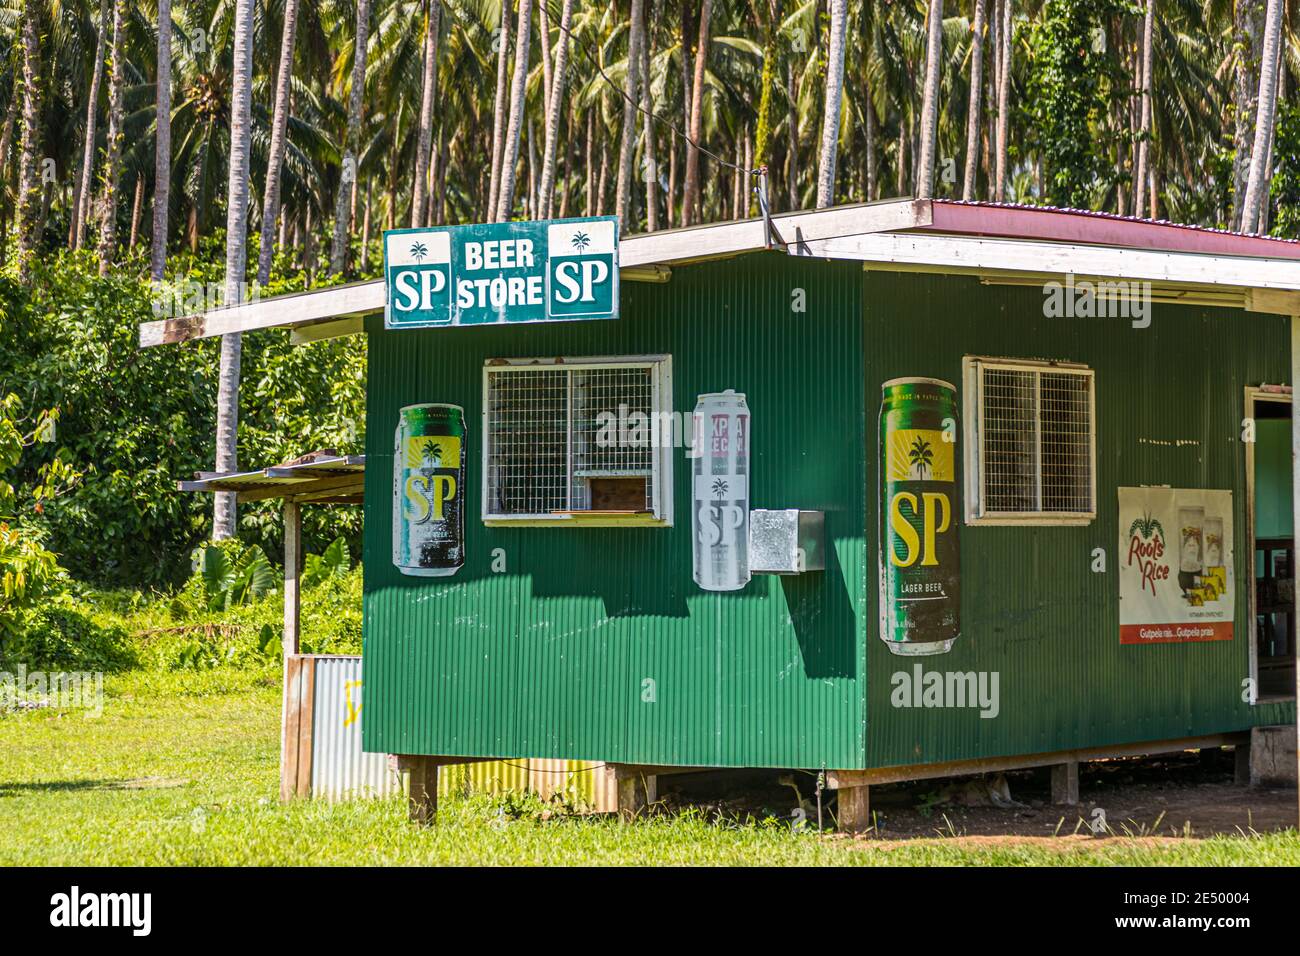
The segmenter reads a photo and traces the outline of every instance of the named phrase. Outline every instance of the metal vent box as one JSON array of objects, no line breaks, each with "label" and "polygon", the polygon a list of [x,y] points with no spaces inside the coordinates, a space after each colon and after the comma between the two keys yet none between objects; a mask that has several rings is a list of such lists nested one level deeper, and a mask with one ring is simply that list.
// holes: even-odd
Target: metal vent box
[{"label": "metal vent box", "polygon": [[750,511],[750,573],[794,574],[825,570],[825,512],[793,509],[776,510],[756,509]]}]

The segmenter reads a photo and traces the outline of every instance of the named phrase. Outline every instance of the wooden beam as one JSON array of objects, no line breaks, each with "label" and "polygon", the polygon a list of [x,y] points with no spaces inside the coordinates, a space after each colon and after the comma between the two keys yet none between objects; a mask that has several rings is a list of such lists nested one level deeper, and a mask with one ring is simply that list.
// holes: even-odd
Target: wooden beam
[{"label": "wooden beam", "polygon": [[355,489],[363,487],[362,475],[345,473],[336,478],[324,479],[310,479],[292,482],[281,482],[238,493],[237,502],[243,503],[276,498],[300,498],[304,495],[317,495],[327,492],[342,493],[341,489]]},{"label": "wooden beam", "polygon": [[282,646],[285,657],[298,654],[300,645],[300,592],[302,561],[301,552],[301,506],[295,502],[286,502],[283,507],[284,527],[284,609]]},{"label": "wooden beam", "polygon": [[1250,739],[1245,731],[1197,737],[1132,743],[1026,755],[1015,755],[867,769],[827,770],[827,788],[840,789],[858,786],[1050,766],[1071,761],[1080,762],[1202,749],[1207,747],[1234,746]]},{"label": "wooden beam", "polygon": [[1051,792],[1053,804],[1075,806],[1080,802],[1079,789],[1079,764],[1077,760],[1068,760],[1062,763],[1051,766]]},{"label": "wooden beam", "polygon": [[1300,261],[1236,257],[1060,243],[913,233],[876,233],[810,240],[789,247],[791,255],[919,265],[939,274],[955,269],[1105,276],[1140,281],[1287,290],[1300,290]]},{"label": "wooden beam", "polygon": [[312,323],[293,328],[291,334],[291,344],[300,345],[353,334],[358,334],[364,331],[364,317],[354,317],[342,319]]}]

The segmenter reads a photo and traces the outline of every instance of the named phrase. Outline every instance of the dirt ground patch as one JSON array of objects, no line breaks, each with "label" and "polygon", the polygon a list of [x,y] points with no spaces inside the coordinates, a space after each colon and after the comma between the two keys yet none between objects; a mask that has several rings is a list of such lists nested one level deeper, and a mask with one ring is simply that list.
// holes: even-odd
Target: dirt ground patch
[{"label": "dirt ground patch", "polygon": [[[1095,762],[1080,767],[1080,805],[1058,806],[1051,804],[1050,773],[1046,768],[981,776],[930,780],[872,787],[871,804],[876,829],[868,835],[877,846],[895,842],[957,837],[977,846],[1042,842],[1064,851],[1105,844],[1109,837],[1139,838],[1156,844],[1175,839],[1271,832],[1297,826],[1297,790],[1252,788],[1234,784],[1232,750],[1219,750]],[[816,824],[816,776],[810,773],[783,774],[775,771],[746,771],[729,775],[711,773],[665,779],[660,796],[669,806],[696,805],[721,813],[798,818],[801,812],[811,826]],[[836,803],[833,791],[822,793],[823,825],[832,828]]]}]

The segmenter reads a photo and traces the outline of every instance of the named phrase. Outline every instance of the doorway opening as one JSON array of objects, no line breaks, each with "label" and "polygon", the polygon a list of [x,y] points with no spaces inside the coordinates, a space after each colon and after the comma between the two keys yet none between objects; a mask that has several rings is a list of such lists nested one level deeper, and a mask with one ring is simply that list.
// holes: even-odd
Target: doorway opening
[{"label": "doorway opening", "polygon": [[1254,442],[1245,442],[1247,471],[1247,546],[1253,586],[1250,590],[1250,671],[1258,701],[1286,700],[1295,698],[1295,572],[1296,552],[1293,514],[1292,423],[1292,393],[1287,386],[1247,387],[1245,413],[1254,426]]}]

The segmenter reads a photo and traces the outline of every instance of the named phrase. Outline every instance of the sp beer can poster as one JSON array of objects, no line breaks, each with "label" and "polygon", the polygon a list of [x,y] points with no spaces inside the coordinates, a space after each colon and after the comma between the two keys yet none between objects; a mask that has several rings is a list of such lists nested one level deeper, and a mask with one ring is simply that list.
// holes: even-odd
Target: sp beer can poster
[{"label": "sp beer can poster", "polygon": [[464,517],[466,442],[463,408],[453,404],[421,404],[401,408],[394,447],[393,563],[405,575],[435,577],[454,575],[464,563]]},{"label": "sp beer can poster", "polygon": [[960,573],[959,524],[956,476],[957,446],[957,413],[955,388],[947,382],[929,378],[898,378],[883,383],[879,428],[880,503],[880,637],[895,655],[916,656],[944,653],[951,649],[960,632]]},{"label": "sp beer can poster", "polygon": [[693,417],[694,462],[692,488],[693,574],[697,586],[706,591],[732,591],[744,588],[750,582],[749,553],[749,450],[750,416],[745,395],[729,389],[723,392],[699,395]]},{"label": "sp beer can poster", "polygon": [[1121,645],[1232,640],[1234,627],[1233,508],[1231,491],[1221,490],[1121,487],[1119,491],[1119,552],[1120,641]]}]

